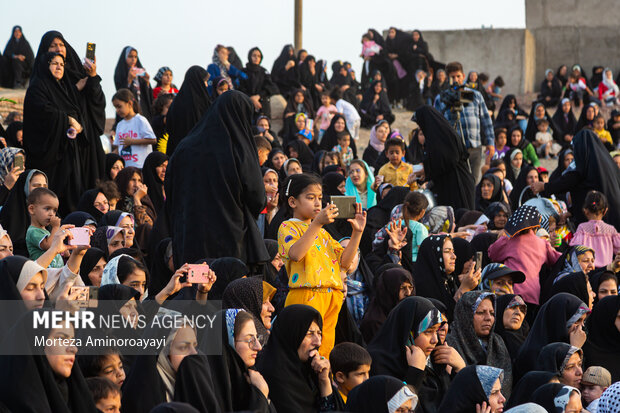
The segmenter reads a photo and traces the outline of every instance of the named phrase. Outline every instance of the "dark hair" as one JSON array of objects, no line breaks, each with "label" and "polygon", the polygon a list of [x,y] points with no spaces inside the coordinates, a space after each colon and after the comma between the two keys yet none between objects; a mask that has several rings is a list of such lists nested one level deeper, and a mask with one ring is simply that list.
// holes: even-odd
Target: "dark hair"
[{"label": "dark hair", "polygon": [[506,136],[507,138],[507,129],[502,127],[497,127],[499,128],[495,128],[494,131],[495,138],[496,140],[499,135],[499,134],[504,133]]},{"label": "dark hair", "polygon": [[512,136],[513,132],[518,130],[520,132],[522,139],[524,134],[523,129],[522,130],[519,126],[515,126],[511,128],[510,131],[509,135]]},{"label": "dark hair", "polygon": [[218,52],[222,50],[222,49],[226,49],[229,50],[226,47],[220,44],[217,44],[215,48],[215,52]]},{"label": "dark hair", "polygon": [[105,347],[98,350],[98,354],[80,354],[77,358],[78,364],[82,373],[85,378],[100,376],[103,372],[104,364],[107,358],[113,355],[118,355],[122,362],[123,359],[119,349],[115,347]]},{"label": "dark hair", "polygon": [[409,216],[414,217],[420,215],[423,211],[427,209],[429,204],[428,200],[425,195],[419,192],[409,192],[405,197],[403,204],[403,213],[405,208],[409,215]]},{"label": "dark hair", "polygon": [[400,147],[403,152],[405,152],[406,148],[404,141],[398,138],[390,138],[386,141],[385,146],[385,153],[386,151],[386,154],[390,147],[395,146],[396,146]]},{"label": "dark hair", "polygon": [[599,119],[603,119],[604,122],[605,119],[603,115],[599,113],[599,114],[594,117],[593,122]]},{"label": "dark hair", "polygon": [[464,72],[463,71],[462,63],[454,61],[456,62],[451,62],[446,65],[445,70],[445,71],[448,76],[452,73],[460,71],[460,72]]},{"label": "dark hair", "polygon": [[139,168],[129,166],[131,167],[126,167],[119,171],[116,176],[114,180],[121,194],[121,197],[127,195],[127,187],[132,178],[134,174],[138,174],[143,181],[143,177],[142,172]]},{"label": "dark hair", "polygon": [[57,199],[58,198],[56,194],[51,190],[47,188],[42,187],[38,187],[38,188],[33,189],[28,196],[27,201],[27,206],[32,205],[37,203],[43,196],[48,195],[52,197]]},{"label": "dark hair", "polygon": [[121,257],[118,262],[117,272],[117,276],[121,285],[127,278],[127,277],[137,269],[144,271],[148,283],[148,271],[145,265],[131,257]]},{"label": "dark hair", "polygon": [[351,342],[344,342],[335,346],[332,350],[329,356],[329,359],[332,371],[334,375],[338,372],[342,372],[346,376],[351,372],[355,371],[364,365],[370,366],[372,362],[372,359],[368,351],[359,345]]},{"label": "dark hair", "polygon": [[614,281],[616,285],[617,288],[618,286],[618,277],[613,272],[609,271],[604,271],[600,276],[598,280],[598,284],[597,291],[594,291],[598,297],[598,287],[604,282],[610,280]]},{"label": "dark hair", "polygon": [[272,148],[272,146],[268,140],[264,137],[259,135],[255,135],[254,138],[256,145],[258,150],[262,149],[271,152]]},{"label": "dark hair", "polygon": [[112,102],[116,100],[127,103],[131,103],[134,111],[136,114],[140,114],[140,107],[136,98],[131,90],[125,88],[121,88],[115,93],[112,98]]},{"label": "dark hair", "polygon": [[170,93],[160,93],[153,103],[152,108],[153,115],[156,116],[161,115],[164,107],[165,107],[168,102],[170,102],[174,99],[174,95]]},{"label": "dark hair", "polygon": [[331,94],[330,96],[331,91],[327,89],[323,89],[320,93],[321,98],[322,96],[326,96],[331,98]]},{"label": "dark hair", "polygon": [[489,80],[489,76],[485,73],[483,72],[478,75],[478,79],[480,83],[485,82]]},{"label": "dark hair", "polygon": [[583,209],[593,214],[600,214],[604,213],[607,208],[608,210],[608,201],[605,195],[598,191],[593,190],[588,192],[585,198]]},{"label": "dark hair", "polygon": [[543,123],[545,123],[549,124],[549,120],[546,118],[536,119],[536,124],[537,126]]},{"label": "dark hair", "polygon": [[345,129],[344,131],[337,133],[337,139],[338,141],[348,136],[350,139],[351,137],[351,136],[349,132]]},{"label": "dark hair", "polygon": [[338,87],[336,87],[332,89],[329,94],[330,98],[335,102],[336,102],[342,98],[342,93]]},{"label": "dark hair", "polygon": [[108,201],[113,199],[120,200],[121,196],[116,183],[117,182],[111,181],[98,182],[98,183],[96,188],[102,192],[108,200]]},{"label": "dark hair", "polygon": [[306,173],[290,175],[285,181],[282,189],[284,193],[283,199],[288,211],[292,212],[288,202],[289,197],[297,198],[304,192],[307,187],[314,185],[316,185],[322,188],[322,181],[318,175]]},{"label": "dark hair", "polygon": [[108,257],[108,261],[120,255],[127,255],[139,262],[144,264],[144,256],[142,252],[138,249],[136,248],[132,248],[124,247],[115,251]]},{"label": "dark hair", "polygon": [[104,377],[91,377],[86,379],[86,382],[92,396],[93,401],[96,403],[101,400],[107,398],[111,395],[116,394],[121,394],[121,389],[109,379]]},{"label": "dark hair", "polygon": [[246,311],[239,311],[236,316],[235,318],[234,327],[234,338],[237,339],[238,335],[239,335],[241,330],[245,324],[249,321],[255,321],[255,320],[251,313],[250,313]]},{"label": "dark hair", "polygon": [[495,159],[491,161],[490,166],[492,168],[498,167],[499,166],[504,163],[503,159]]},{"label": "dark hair", "polygon": [[502,87],[506,84],[501,76],[499,76],[495,78],[493,82],[496,86]]}]

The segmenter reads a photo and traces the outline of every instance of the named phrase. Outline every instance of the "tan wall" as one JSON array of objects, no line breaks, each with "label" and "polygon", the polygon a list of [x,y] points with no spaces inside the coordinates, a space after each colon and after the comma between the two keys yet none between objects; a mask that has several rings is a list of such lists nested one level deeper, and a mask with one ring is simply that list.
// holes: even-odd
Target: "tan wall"
[{"label": "tan wall", "polygon": [[526,27],[531,30],[542,28],[557,27],[587,27],[596,28],[604,26],[617,26],[620,21],[620,3],[616,0],[526,0]]}]

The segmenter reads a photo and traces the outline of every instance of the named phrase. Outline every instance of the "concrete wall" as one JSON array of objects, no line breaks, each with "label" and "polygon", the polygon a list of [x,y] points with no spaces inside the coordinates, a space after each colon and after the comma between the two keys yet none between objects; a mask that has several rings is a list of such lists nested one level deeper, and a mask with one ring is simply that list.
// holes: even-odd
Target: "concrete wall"
[{"label": "concrete wall", "polygon": [[490,75],[491,80],[501,74],[506,84],[502,93],[520,93],[532,91],[535,77],[535,66],[533,62],[536,57],[535,44],[531,34],[525,29],[483,29],[478,30],[424,31],[424,39],[428,42],[429,50],[437,61],[445,63],[452,61],[458,61],[462,63],[466,73],[471,70],[483,71]]},{"label": "concrete wall", "polygon": [[526,0],[526,27],[531,30],[540,28],[559,27],[586,27],[597,28],[603,26],[617,26],[620,19],[620,8],[617,0]]}]

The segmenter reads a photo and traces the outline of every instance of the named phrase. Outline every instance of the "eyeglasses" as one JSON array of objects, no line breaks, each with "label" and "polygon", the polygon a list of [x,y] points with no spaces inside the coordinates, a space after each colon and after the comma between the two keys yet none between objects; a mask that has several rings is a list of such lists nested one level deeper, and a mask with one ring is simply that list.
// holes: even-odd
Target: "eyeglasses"
[{"label": "eyeglasses", "polygon": [[235,342],[240,342],[247,343],[247,344],[250,349],[264,346],[264,336],[262,335],[258,335],[256,336],[250,336],[250,338],[243,340],[235,340]]}]

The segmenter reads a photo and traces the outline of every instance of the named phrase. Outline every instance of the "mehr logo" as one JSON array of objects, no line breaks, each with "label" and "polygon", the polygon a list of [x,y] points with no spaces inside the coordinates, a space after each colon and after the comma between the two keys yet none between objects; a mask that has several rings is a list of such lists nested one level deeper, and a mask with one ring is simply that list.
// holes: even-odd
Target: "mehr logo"
[{"label": "mehr logo", "polygon": [[55,310],[42,312],[34,312],[33,323],[33,328],[56,329],[66,328],[72,326],[75,328],[86,328],[95,329],[95,316],[94,312],[88,310],[78,311],[73,314],[67,311]]}]

